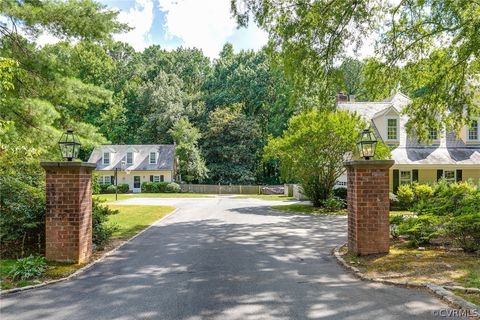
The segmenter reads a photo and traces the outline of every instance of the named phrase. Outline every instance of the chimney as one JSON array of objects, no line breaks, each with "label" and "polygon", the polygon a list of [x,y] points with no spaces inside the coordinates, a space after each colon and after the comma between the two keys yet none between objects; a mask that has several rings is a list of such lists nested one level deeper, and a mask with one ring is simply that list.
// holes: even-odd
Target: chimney
[{"label": "chimney", "polygon": [[349,100],[349,99],[348,95],[347,95],[342,92],[338,93],[336,97],[336,101],[337,103],[341,103],[348,102]]}]

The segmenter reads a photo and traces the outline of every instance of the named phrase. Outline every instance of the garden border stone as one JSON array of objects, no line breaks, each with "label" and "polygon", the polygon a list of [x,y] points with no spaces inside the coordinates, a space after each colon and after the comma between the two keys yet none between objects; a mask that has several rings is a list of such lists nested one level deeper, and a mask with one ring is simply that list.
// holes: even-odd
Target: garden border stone
[{"label": "garden border stone", "polygon": [[73,273],[65,277],[57,279],[42,282],[38,284],[4,290],[0,290],[0,296],[4,296],[10,294],[23,291],[30,290],[42,287],[60,282],[69,280],[78,276],[86,271],[98,263],[101,262],[116,252],[122,247],[136,238],[154,226],[158,223],[176,213],[180,209],[175,208],[172,212],[161,218],[157,220],[150,225],[116,247],[105,253],[97,259],[92,261],[86,265],[77,270]]},{"label": "garden border stone", "polygon": [[339,246],[338,246],[333,249],[333,255],[342,266],[353,273],[358,279],[391,285],[414,288],[420,288],[425,289],[439,298],[453,306],[460,309],[471,310],[479,310],[480,307],[473,303],[469,302],[462,298],[454,294],[451,290],[462,290],[467,293],[472,292],[480,292],[480,290],[476,288],[466,288],[459,286],[441,286],[430,283],[423,283],[404,281],[399,282],[385,279],[369,277],[364,274],[357,268],[347,263],[340,253],[340,249],[348,244],[345,243]]}]

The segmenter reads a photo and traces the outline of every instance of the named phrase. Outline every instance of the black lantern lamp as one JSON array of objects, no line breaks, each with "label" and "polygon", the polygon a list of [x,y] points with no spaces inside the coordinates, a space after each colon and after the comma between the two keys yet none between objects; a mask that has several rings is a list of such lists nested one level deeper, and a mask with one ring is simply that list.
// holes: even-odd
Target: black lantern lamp
[{"label": "black lantern lamp", "polygon": [[377,143],[377,140],[375,134],[371,131],[370,127],[369,129],[365,129],[361,134],[359,141],[357,142],[357,146],[360,156],[364,158],[365,160],[369,160],[372,157],[374,157]]},{"label": "black lantern lamp", "polygon": [[77,137],[74,135],[73,130],[67,130],[62,136],[59,142],[58,143],[63,157],[68,161],[72,161],[73,159],[78,157],[79,150],[81,145]]}]

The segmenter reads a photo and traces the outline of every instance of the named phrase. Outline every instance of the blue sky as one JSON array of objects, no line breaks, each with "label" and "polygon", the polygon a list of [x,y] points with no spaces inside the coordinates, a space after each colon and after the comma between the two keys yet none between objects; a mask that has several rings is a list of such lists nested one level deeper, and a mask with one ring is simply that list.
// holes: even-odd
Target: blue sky
[{"label": "blue sky", "polygon": [[130,44],[137,50],[141,50],[152,44],[158,44],[167,49],[173,49],[180,46],[200,48],[209,57],[216,58],[224,43],[231,42],[236,50],[245,49],[260,49],[267,41],[267,34],[254,24],[250,24],[249,28],[242,28],[238,29],[235,20],[231,17],[230,8],[230,0],[97,0],[111,8],[120,10],[119,20],[127,23],[134,29],[127,33],[115,35],[116,39]]}]

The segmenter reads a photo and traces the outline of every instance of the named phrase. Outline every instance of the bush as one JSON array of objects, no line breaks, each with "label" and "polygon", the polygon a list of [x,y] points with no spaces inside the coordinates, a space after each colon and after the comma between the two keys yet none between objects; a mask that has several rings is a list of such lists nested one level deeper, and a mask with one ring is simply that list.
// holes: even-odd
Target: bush
[{"label": "bush", "polygon": [[8,255],[15,256],[23,256],[27,251],[34,252],[39,252],[41,246],[43,246],[45,215],[45,191],[41,188],[36,188],[16,179],[7,177],[0,177],[0,189],[1,193],[0,202],[0,241],[2,250],[2,254],[8,252]]},{"label": "bush", "polygon": [[179,193],[181,192],[181,188],[180,185],[174,182],[171,182],[166,185],[165,190],[166,193]]},{"label": "bush", "polygon": [[393,216],[390,216],[389,220],[390,224],[390,233],[393,238],[398,238],[399,234],[399,225],[403,223],[405,219],[402,215],[397,215]]},{"label": "bush", "polygon": [[118,187],[118,192],[121,193],[128,193],[129,191],[129,185],[127,184],[119,184]]},{"label": "bush", "polygon": [[101,186],[98,180],[98,175],[97,173],[93,173],[92,178],[92,194],[96,195],[101,193]]},{"label": "bush", "polygon": [[114,232],[118,229],[117,226],[108,224],[108,216],[119,213],[119,210],[113,210],[106,206],[102,205],[102,201],[97,199],[93,199],[92,208],[92,229],[93,233],[92,237],[93,239],[93,243],[99,247],[102,247],[111,237]]},{"label": "bush", "polygon": [[414,193],[410,185],[402,185],[398,187],[397,195],[398,203],[401,209],[409,209],[411,206],[414,200]]},{"label": "bush", "polygon": [[446,224],[445,229],[445,235],[454,240],[454,242],[466,252],[474,252],[480,250],[480,212],[476,212],[478,213],[466,214],[454,217]]},{"label": "bush", "polygon": [[334,196],[343,200],[346,202],[347,200],[347,188],[341,187],[340,187],[333,190],[333,194]]},{"label": "bush", "polygon": [[141,191],[145,193],[169,193],[180,192],[180,187],[177,183],[171,182],[143,182],[141,186]]},{"label": "bush", "polygon": [[13,280],[27,280],[36,277],[41,276],[45,272],[47,265],[44,257],[40,256],[35,256],[31,255],[25,258],[18,259],[14,264],[8,274]]},{"label": "bush", "polygon": [[432,215],[425,214],[417,217],[412,217],[406,218],[399,224],[398,229],[398,234],[409,236],[411,245],[416,246],[428,244],[430,240],[440,234],[441,220],[439,217]]},{"label": "bush", "polygon": [[341,209],[345,207],[345,202],[341,199],[337,197],[331,197],[322,202],[322,206],[326,209],[330,211],[336,211]]}]

